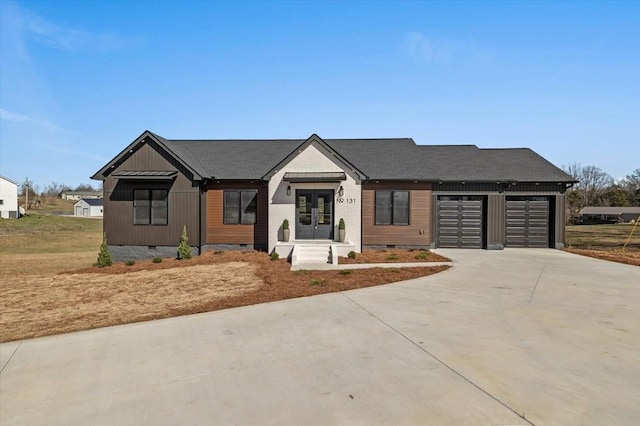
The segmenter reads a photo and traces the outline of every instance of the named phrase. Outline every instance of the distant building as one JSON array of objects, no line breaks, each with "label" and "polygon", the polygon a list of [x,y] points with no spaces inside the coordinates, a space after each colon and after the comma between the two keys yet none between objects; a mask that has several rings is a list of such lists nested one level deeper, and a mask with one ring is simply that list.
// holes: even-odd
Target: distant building
[{"label": "distant building", "polygon": [[5,218],[19,218],[18,205],[18,184],[10,179],[0,176],[0,217]]},{"label": "distant building", "polygon": [[616,223],[635,222],[640,216],[640,207],[584,207],[580,212],[580,221],[583,223]]},{"label": "distant building", "polygon": [[82,198],[74,204],[74,215],[78,217],[103,217],[103,199],[101,198],[97,199],[93,198],[86,199]]},{"label": "distant building", "polygon": [[61,198],[65,200],[74,200],[76,201],[82,199],[99,199],[103,197],[102,191],[65,191],[60,194]]}]

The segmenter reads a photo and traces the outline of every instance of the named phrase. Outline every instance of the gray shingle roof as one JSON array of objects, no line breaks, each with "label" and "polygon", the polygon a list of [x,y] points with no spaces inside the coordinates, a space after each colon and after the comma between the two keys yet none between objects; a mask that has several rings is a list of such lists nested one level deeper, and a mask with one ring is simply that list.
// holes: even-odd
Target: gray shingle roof
[{"label": "gray shingle roof", "polygon": [[81,200],[87,203],[88,205],[93,206],[103,206],[103,199],[101,198],[97,199],[93,198],[82,198]]},{"label": "gray shingle roof", "polygon": [[260,179],[284,158],[298,147],[305,140],[211,140],[207,141],[175,140],[169,140],[166,145],[186,162],[192,165],[195,169],[200,170],[200,174],[218,179]]},{"label": "gray shingle roof", "polygon": [[[418,145],[410,138],[390,139],[323,139],[324,143],[354,166],[369,179],[391,180],[472,181],[492,182],[503,181],[538,182],[575,182],[573,178],[528,148],[502,149],[481,149],[474,145]],[[168,140],[149,132],[177,157],[200,176],[223,180],[261,179],[307,140],[301,139],[271,140]]]},{"label": "gray shingle roof", "polygon": [[640,207],[597,207],[589,206],[584,208],[580,210],[580,215],[609,215],[632,214],[640,214]]}]

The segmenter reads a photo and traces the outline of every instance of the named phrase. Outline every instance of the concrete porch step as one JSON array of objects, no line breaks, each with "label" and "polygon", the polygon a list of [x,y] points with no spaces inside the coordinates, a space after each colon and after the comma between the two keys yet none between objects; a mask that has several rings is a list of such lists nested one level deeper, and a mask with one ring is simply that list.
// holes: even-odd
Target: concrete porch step
[{"label": "concrete porch step", "polygon": [[293,250],[292,259],[292,266],[300,264],[324,264],[331,263],[331,244],[305,244],[303,245],[295,245]]}]

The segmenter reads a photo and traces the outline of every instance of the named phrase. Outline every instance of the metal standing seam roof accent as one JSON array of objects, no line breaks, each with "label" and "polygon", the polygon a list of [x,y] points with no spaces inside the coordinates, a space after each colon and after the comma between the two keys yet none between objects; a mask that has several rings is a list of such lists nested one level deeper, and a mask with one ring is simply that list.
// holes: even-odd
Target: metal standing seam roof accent
[{"label": "metal standing seam roof accent", "polygon": [[283,180],[291,182],[335,182],[342,181],[346,180],[346,173],[342,172],[286,172],[284,175]]},{"label": "metal standing seam roof accent", "polygon": [[170,179],[177,175],[179,171],[171,170],[160,170],[156,171],[123,171],[117,172],[112,174],[113,177],[121,179],[142,179],[159,180]]}]

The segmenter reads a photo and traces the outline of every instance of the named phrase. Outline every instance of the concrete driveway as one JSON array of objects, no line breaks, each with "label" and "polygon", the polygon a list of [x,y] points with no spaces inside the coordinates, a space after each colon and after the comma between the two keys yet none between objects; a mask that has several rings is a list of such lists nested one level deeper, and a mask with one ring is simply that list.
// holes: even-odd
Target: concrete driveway
[{"label": "concrete driveway", "polygon": [[100,424],[151,424],[155,425],[262,424],[637,424],[640,413],[640,269],[551,250],[515,249],[500,251],[438,250],[453,259],[456,267],[439,275],[395,284],[184,317],[0,344],[0,423],[5,424]]}]

